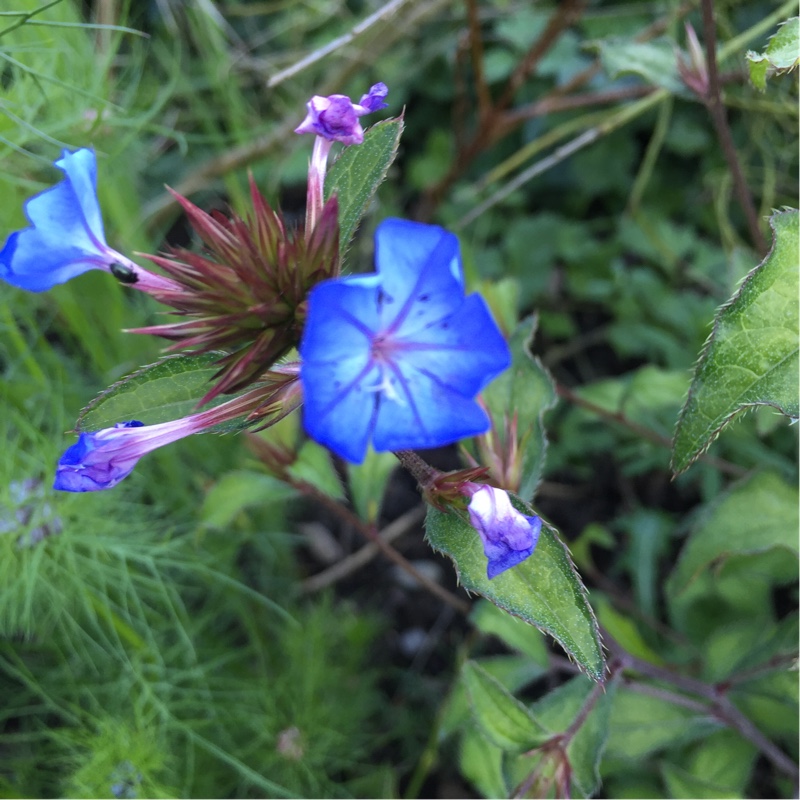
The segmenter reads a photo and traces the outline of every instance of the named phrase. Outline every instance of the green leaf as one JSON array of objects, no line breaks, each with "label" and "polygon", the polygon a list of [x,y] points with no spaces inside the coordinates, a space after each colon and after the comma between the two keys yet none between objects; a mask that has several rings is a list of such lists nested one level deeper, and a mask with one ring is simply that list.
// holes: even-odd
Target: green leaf
[{"label": "green leaf", "polygon": [[779,26],[778,30],[770,39],[766,49],[761,54],[748,50],[746,57],[749,63],[750,77],[752,82],[756,88],[762,91],[766,90],[766,78],[770,69],[778,74],[792,70],[800,64],[800,18],[795,17],[786,21]]},{"label": "green leaf", "polygon": [[670,593],[679,593],[711,564],[734,555],[761,553],[774,548],[785,548],[788,552],[796,554],[798,549],[798,490],[773,473],[761,473],[735,486],[708,509],[695,525],[668,583]]},{"label": "green leaf", "polygon": [[[490,580],[486,576],[487,563],[479,536],[471,525],[455,512],[445,512],[429,507],[426,521],[426,535],[432,547],[454,560],[460,582],[468,591],[482,595],[496,605],[551,635],[591,678],[601,681],[606,667],[596,621],[587,600],[585,589],[570,559],[569,554],[553,527],[543,521],[541,533],[534,554],[523,562]],[[517,509],[529,516],[534,511],[513,495],[512,502]]]},{"label": "green leaf", "polygon": [[672,745],[701,739],[722,726],[710,715],[702,716],[657,697],[643,694],[621,686],[617,691],[613,701],[610,717],[606,759],[621,759],[627,763],[640,761],[652,753]]},{"label": "green leaf", "polygon": [[246,508],[253,506],[284,502],[296,494],[295,490],[273,477],[264,473],[242,470],[228,473],[215,483],[205,496],[199,515],[202,525],[212,528],[223,529],[229,527],[240,512]]},{"label": "green leaf", "polygon": [[378,519],[385,490],[391,474],[397,466],[398,462],[392,452],[383,452],[379,453],[369,447],[364,462],[359,465],[348,465],[348,481],[354,507],[359,516],[365,521],[374,522]]},{"label": "green leaf", "polygon": [[616,37],[612,37],[593,44],[599,55],[605,69],[612,78],[630,74],[636,75],[652,85],[666,89],[675,94],[686,95],[687,91],[680,77],[677,64],[677,48],[673,41],[664,38],[654,39],[648,42],[642,42]]},{"label": "green leaf", "polygon": [[530,353],[530,345],[537,327],[537,321],[535,317],[521,323],[512,336],[509,344],[512,355],[512,365],[486,388],[482,394],[500,442],[500,452],[506,452],[510,449],[506,441],[506,426],[516,418],[516,444],[519,454],[518,494],[527,502],[532,501],[542,473],[547,445],[547,440],[542,419],[545,412],[554,406],[556,399],[554,386],[549,374],[538,359]]},{"label": "green leaf", "polygon": [[797,209],[772,214],[770,222],[774,232],[773,246],[766,259],[746,277],[737,294],[717,314],[712,333],[700,357],[685,404],[679,418],[673,442],[672,470],[677,474],[688,468],[710,445],[725,425],[744,409],[767,404],[794,418],[798,416],[798,236],[800,229]]},{"label": "green leaf", "polygon": [[390,166],[395,159],[404,124],[402,117],[379,122],[367,130],[362,144],[346,147],[328,171],[325,182],[325,196],[326,200],[334,194],[338,196],[341,253],[345,251],[374,193],[385,178]]},{"label": "green leaf", "polygon": [[474,661],[467,661],[463,669],[463,676],[474,718],[480,729],[491,743],[506,751],[523,752],[541,744],[549,738],[550,733],[535,720],[522,703],[515,699],[501,684]]},{"label": "green leaf", "polygon": [[508,789],[505,782],[502,768],[503,754],[502,750],[488,741],[475,726],[467,730],[461,738],[459,766],[461,774],[478,789],[483,796],[488,798],[508,796]]},{"label": "green leaf", "polygon": [[[534,662],[525,655],[482,656],[477,662],[484,671],[494,678],[507,690],[513,693],[544,675],[549,669]],[[444,739],[458,729],[471,719],[469,701],[463,679],[455,682],[445,703],[441,715],[437,733],[440,741]]]},{"label": "green leaf", "polygon": [[549,654],[545,640],[537,630],[526,624],[520,619],[507,613],[488,601],[481,601],[474,606],[470,616],[471,621],[482,633],[496,636],[500,639],[509,647],[528,656],[532,661],[544,667],[549,666]]},{"label": "green leaf", "polygon": [[635,621],[629,617],[615,610],[606,597],[598,594],[593,596],[593,605],[596,611],[599,622],[607,633],[629,654],[658,665],[663,664],[663,659],[648,645]]},{"label": "green leaf", "polygon": [[753,745],[731,730],[722,730],[712,734],[689,751],[679,767],[666,762],[661,769],[670,798],[721,798],[744,797],[757,753]]},{"label": "green leaf", "polygon": [[344,489],[331,459],[330,451],[313,441],[308,440],[300,448],[297,459],[288,469],[290,475],[296,480],[304,481],[330,497],[339,500],[345,499]]},{"label": "green leaf", "polygon": [[[76,424],[76,431],[93,431],[112,426],[119,422],[135,419],[149,425],[175,420],[195,411],[197,403],[209,389],[209,382],[219,369],[215,364],[221,354],[208,353],[197,355],[181,355],[169,356],[153,364],[142,367],[121,379],[103,392],[81,411]],[[204,407],[209,408],[231,398],[222,398]]]}]

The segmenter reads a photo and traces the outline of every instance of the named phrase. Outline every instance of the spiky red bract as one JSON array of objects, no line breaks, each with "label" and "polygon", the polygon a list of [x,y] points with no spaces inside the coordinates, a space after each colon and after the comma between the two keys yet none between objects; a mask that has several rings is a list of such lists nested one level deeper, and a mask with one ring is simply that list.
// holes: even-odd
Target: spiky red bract
[{"label": "spiky red bract", "polygon": [[288,228],[257,189],[251,175],[250,184],[252,215],[228,218],[218,212],[206,213],[180,194],[172,193],[205,246],[202,254],[178,247],[165,256],[148,256],[180,285],[180,291],[153,292],[157,300],[174,308],[181,321],[135,329],[137,333],[153,334],[176,342],[167,349],[190,349],[197,352],[224,351],[214,385],[200,402],[201,406],[220,394],[240,391],[255,381],[281,357],[298,345],[304,322],[306,295],[316,283],[339,274],[337,198],[333,197],[326,204],[315,227],[308,235],[302,230]]}]

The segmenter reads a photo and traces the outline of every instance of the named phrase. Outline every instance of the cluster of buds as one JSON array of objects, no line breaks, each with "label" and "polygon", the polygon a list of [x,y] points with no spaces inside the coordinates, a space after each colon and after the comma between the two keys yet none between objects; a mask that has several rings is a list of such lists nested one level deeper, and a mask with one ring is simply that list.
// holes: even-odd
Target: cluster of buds
[{"label": "cluster of buds", "polygon": [[[74,492],[108,490],[129,475],[142,455],[185,436],[221,429],[244,420],[247,427],[271,425],[302,405],[305,432],[345,460],[361,464],[370,445],[380,452],[439,447],[488,431],[491,422],[477,395],[511,363],[509,347],[482,297],[467,293],[457,237],[440,227],[397,219],[384,220],[376,232],[376,273],[340,278],[338,209],[336,196],[324,201],[324,177],[332,144],[359,145],[365,138],[359,119],[386,106],[387,86],[378,82],[356,103],[342,95],[312,98],[297,132],[316,135],[310,164],[305,228],[294,230],[273,210],[250,179],[251,213],[243,217],[204,212],[182,196],[172,192],[205,247],[200,253],[182,249],[147,257],[166,274],[150,272],[107,245],[98,201],[95,154],[89,149],[67,152],[55,163],[66,175],[62,182],[25,203],[30,227],[12,234],[0,253],[0,278],[23,289],[40,292],[92,269],[100,269],[173,309],[174,321],[132,330],[171,340],[170,350],[219,353],[218,370],[198,407],[217,399],[217,405],[173,421],[152,425],[129,419],[101,431],[84,432],[59,460],[54,488]],[[489,579],[525,560],[534,551],[542,521],[515,510],[506,491],[473,481],[486,471],[481,468],[422,483],[431,502],[463,508],[483,541]],[[286,453],[270,449],[267,459],[279,473],[290,462]],[[294,347],[299,350],[301,362],[280,363]],[[515,440],[513,431],[506,431],[505,441]],[[219,395],[234,395],[223,403]]]},{"label": "cluster of buds", "polygon": [[250,219],[228,218],[218,212],[207,214],[181,195],[173,194],[206,247],[206,255],[183,249],[173,250],[171,257],[149,256],[150,260],[166,272],[179,288],[152,292],[157,300],[176,309],[182,321],[133,329],[137,333],[154,334],[176,342],[169,349],[208,352],[224,351],[214,387],[201,399],[201,406],[219,394],[239,391],[249,386],[278,360],[299,344],[304,322],[307,294],[319,281],[339,275],[337,198],[329,200],[312,229],[303,233],[289,229],[260,193],[251,176],[250,185],[253,215]]}]

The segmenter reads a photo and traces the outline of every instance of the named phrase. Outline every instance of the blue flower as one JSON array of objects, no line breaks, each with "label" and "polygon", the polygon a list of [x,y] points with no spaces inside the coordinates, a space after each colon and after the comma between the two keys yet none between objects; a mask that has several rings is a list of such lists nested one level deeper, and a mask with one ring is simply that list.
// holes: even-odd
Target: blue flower
[{"label": "blue flower", "polygon": [[78,441],[65,451],[58,463],[53,488],[57,490],[75,492],[99,491],[113,487],[130,474],[141,456],[145,452],[140,452],[141,436],[132,437],[130,434],[146,427],[140,421],[132,420],[127,422],[119,423],[112,428],[90,433],[81,433]]},{"label": "blue flower", "polygon": [[487,577],[491,579],[528,558],[534,551],[541,531],[542,521],[538,516],[528,516],[521,513],[512,506],[507,492],[486,485],[470,484],[471,498],[468,508],[470,522],[480,535],[488,562],[487,569]]},{"label": "blue flower", "polygon": [[486,414],[474,399],[482,387],[510,365],[510,351],[481,296],[465,296],[457,237],[439,227],[391,218],[380,225],[376,233],[376,274],[335,279],[320,283],[310,292],[308,315],[300,346],[305,428],[311,437],[351,462],[362,463],[370,440],[377,451],[438,447],[486,431],[490,425]]},{"label": "blue flower", "polygon": [[17,287],[34,292],[44,291],[92,269],[102,269],[112,273],[122,282],[144,291],[167,290],[177,288],[173,281],[142,269],[107,245],[96,190],[96,161],[94,151],[81,148],[72,154],[66,149],[55,163],[66,175],[63,181],[28,200],[25,205],[25,213],[32,226],[11,234],[0,252],[0,278]]},{"label": "blue flower", "polygon": [[377,83],[370,88],[368,94],[362,96],[358,104],[354,104],[347,96],[337,94],[325,97],[321,96],[313,96],[307,104],[307,116],[295,130],[297,134],[312,133],[331,141],[339,141],[346,145],[363,143],[364,131],[358,120],[362,116],[374,112],[389,105],[383,101],[389,90],[384,83]]}]

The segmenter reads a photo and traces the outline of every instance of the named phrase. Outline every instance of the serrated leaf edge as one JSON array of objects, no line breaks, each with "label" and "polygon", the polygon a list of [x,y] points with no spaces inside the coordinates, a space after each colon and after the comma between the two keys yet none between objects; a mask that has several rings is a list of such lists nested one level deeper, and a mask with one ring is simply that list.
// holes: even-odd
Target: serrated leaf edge
[{"label": "serrated leaf edge", "polygon": [[[340,241],[340,262],[344,262],[344,257],[350,247],[371,199],[381,184],[385,179],[388,172],[395,160],[398,152],[400,139],[404,131],[405,124],[404,119],[405,107],[398,116],[382,120],[369,127],[365,132],[365,137],[371,131],[392,123],[399,123],[398,129],[390,156],[385,167],[379,177],[374,190],[364,206],[364,210],[359,217],[347,241]],[[345,151],[344,148],[331,165],[328,172],[338,163]],[[330,197],[326,191],[326,202]]]},{"label": "serrated leaf edge", "polygon": [[[522,712],[530,723],[532,730],[545,737],[544,742],[554,734],[542,725],[532,714],[530,710],[520,701],[495,677],[473,660],[467,660],[462,668],[465,674],[464,686],[470,705],[470,712],[481,734],[504,752],[510,752],[507,748],[497,742],[481,722],[475,709],[475,705],[472,695],[473,694],[466,676],[467,670],[472,670],[478,674],[481,679],[492,685],[511,701],[516,709]],[[532,736],[530,747],[534,748],[540,746],[534,743],[536,737]],[[520,752],[525,749],[521,746],[518,751],[515,747],[514,752]]]},{"label": "serrated leaf edge", "polygon": [[[596,682],[605,682],[605,674],[608,668],[605,656],[605,647],[595,613],[588,599],[588,593],[582,580],[578,579],[578,589],[588,611],[594,636],[598,646],[602,667],[598,673],[594,673],[581,664],[555,634],[545,626],[541,626],[523,617],[500,602],[484,594],[478,589],[471,589],[463,583],[457,561],[449,554],[435,547],[426,533],[426,540],[433,550],[445,556],[453,563],[458,584],[469,595],[476,595],[482,597],[507,613],[519,619],[526,624],[531,625],[557,642],[567,655],[570,661],[574,663],[587,677]],[[576,576],[580,575],[571,557],[571,553],[558,534],[557,529],[544,518],[539,515],[542,520],[542,524],[548,528],[557,543],[562,549],[569,567]],[[527,504],[513,494],[508,492],[513,504],[515,500],[523,506],[517,509],[525,512]],[[450,509],[443,513],[453,514],[469,524],[466,517]],[[427,527],[427,515],[424,523]]]},{"label": "serrated leaf edge", "polygon": [[686,398],[678,418],[672,440],[672,453],[670,465],[674,477],[683,473],[705,454],[724,428],[734,419],[746,411],[761,406],[773,407],[786,415],[786,411],[777,404],[764,401],[742,404],[723,419],[720,423],[709,435],[706,441],[689,459],[686,463],[679,467],[675,459],[675,450],[678,433],[694,396],[696,379],[700,368],[704,363],[715,340],[722,316],[727,309],[734,305],[762,267],[772,256],[777,246],[777,232],[774,222],[776,218],[785,214],[800,213],[797,209],[784,207],[781,211],[774,211],[770,218],[770,226],[774,233],[770,249],[764,257],[742,280],[738,289],[732,297],[718,308],[714,318],[712,329],[702,348],[695,365]]}]

